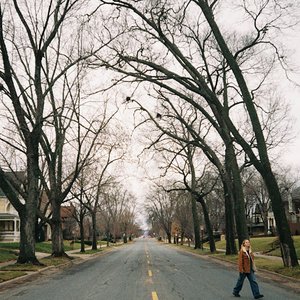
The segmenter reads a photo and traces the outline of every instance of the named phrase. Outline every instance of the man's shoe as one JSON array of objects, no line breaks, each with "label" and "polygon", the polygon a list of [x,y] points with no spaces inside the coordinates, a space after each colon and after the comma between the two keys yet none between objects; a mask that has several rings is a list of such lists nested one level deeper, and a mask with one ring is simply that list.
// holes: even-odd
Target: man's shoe
[{"label": "man's shoe", "polygon": [[265,296],[261,294],[259,295],[254,297],[255,299],[259,299],[264,297]]},{"label": "man's shoe", "polygon": [[236,297],[240,297],[240,294],[236,293],[234,293],[232,294]]}]

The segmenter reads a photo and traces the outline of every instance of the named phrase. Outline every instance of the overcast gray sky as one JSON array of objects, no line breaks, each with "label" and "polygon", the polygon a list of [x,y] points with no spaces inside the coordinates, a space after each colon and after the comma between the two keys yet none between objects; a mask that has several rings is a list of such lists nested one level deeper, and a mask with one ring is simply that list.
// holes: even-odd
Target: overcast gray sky
[{"label": "overcast gray sky", "polygon": [[286,146],[286,151],[283,151],[283,160],[285,161],[293,167],[300,169],[300,33],[300,26],[298,26],[298,30],[293,31],[287,45],[289,49],[294,50],[293,58],[292,59],[294,72],[292,78],[299,86],[294,85],[287,82],[283,84],[285,91],[285,95],[288,103],[290,103],[292,108],[291,113],[295,121],[293,125],[296,137],[291,144]]}]

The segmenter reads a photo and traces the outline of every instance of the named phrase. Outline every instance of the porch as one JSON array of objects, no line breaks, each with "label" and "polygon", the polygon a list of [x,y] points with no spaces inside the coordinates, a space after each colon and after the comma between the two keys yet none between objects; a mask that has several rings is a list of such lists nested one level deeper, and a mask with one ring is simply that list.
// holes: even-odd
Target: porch
[{"label": "porch", "polygon": [[0,213],[0,241],[19,241],[20,239],[20,221],[18,215],[16,215],[9,213]]}]

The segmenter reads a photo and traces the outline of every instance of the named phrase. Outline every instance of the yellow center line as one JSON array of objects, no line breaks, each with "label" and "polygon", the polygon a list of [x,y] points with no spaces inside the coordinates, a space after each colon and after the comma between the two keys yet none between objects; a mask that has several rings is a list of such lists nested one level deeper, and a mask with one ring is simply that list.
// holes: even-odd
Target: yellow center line
[{"label": "yellow center line", "polygon": [[152,277],[152,271],[150,270],[148,270],[148,273],[149,277]]},{"label": "yellow center line", "polygon": [[150,261],[148,259],[147,263],[150,264]]},{"label": "yellow center line", "polygon": [[152,291],[152,300],[159,300],[156,292],[154,291]]}]

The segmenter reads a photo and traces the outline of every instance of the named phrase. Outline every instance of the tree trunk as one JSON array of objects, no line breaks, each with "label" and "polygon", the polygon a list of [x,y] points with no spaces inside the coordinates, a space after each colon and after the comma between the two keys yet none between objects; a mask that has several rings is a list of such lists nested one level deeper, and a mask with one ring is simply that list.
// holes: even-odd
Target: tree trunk
[{"label": "tree trunk", "polygon": [[171,238],[171,233],[170,232],[166,232],[168,241],[169,244],[173,243],[172,242],[171,240],[172,236]]},{"label": "tree trunk", "polygon": [[234,227],[234,223],[232,210],[233,210],[231,201],[230,197],[226,196],[225,199],[225,216],[226,236],[226,255],[228,255],[237,254],[237,250],[235,242]]},{"label": "tree trunk", "polygon": [[236,159],[236,155],[232,143],[227,143],[226,148],[225,163],[227,172],[231,180],[234,203],[235,226],[238,238],[239,244],[240,245],[242,244],[243,240],[248,239],[249,235],[247,226],[245,210],[244,193],[243,191],[242,182],[238,165]]},{"label": "tree trunk", "polygon": [[195,243],[194,247],[195,249],[199,249],[201,248],[200,229],[200,225],[198,213],[197,208],[196,195],[192,194],[196,189],[196,177],[195,168],[193,162],[193,154],[194,156],[193,150],[191,147],[187,147],[187,156],[189,163],[189,167],[191,175],[191,193],[190,191],[191,199],[191,204],[193,220],[193,227],[194,231]]},{"label": "tree trunk", "polygon": [[111,237],[110,231],[106,231],[106,235],[107,243],[106,242],[107,246],[108,247],[109,247],[110,239],[110,235]]},{"label": "tree trunk", "polygon": [[[236,157],[235,149],[234,149],[232,137],[223,116],[225,114],[228,119],[229,117],[228,94],[228,89],[227,78],[225,70],[223,68],[223,85],[224,89],[223,96],[223,104],[224,108],[222,112],[217,109],[214,105],[212,109],[218,121],[219,125],[221,129],[219,133],[226,146],[225,151],[225,170],[226,168],[225,181],[227,182],[229,189],[227,190],[231,191],[234,206],[235,227],[240,245],[242,244],[243,240],[248,239],[249,235],[247,226],[245,210],[244,195],[241,177],[239,168]],[[222,170],[219,169],[219,170],[222,175]]]},{"label": "tree trunk", "polygon": [[16,192],[8,182],[0,166],[0,177],[1,187],[14,207],[18,212],[20,220],[20,236],[19,255],[16,263],[24,264],[26,263],[40,265],[40,264],[36,257],[35,252],[35,240],[36,218],[36,194],[32,193],[31,192],[30,196],[28,192],[28,198],[24,205],[21,203]]},{"label": "tree trunk", "polygon": [[20,221],[20,240],[19,255],[17,261],[17,263],[23,264],[28,263],[28,264],[41,265],[41,264],[37,259],[35,253],[35,220],[32,219],[34,218],[29,217],[27,211],[22,212],[24,213],[19,213]]},{"label": "tree trunk", "polygon": [[228,255],[237,254],[237,250],[235,240],[234,220],[233,215],[233,208],[231,194],[228,186],[226,182],[223,181],[224,190],[225,206],[225,217],[226,237],[226,255]]},{"label": "tree trunk", "polygon": [[265,173],[265,182],[269,192],[270,199],[272,199],[272,207],[276,223],[277,231],[278,232],[281,246],[281,252],[284,266],[290,267],[290,266],[294,267],[299,265],[295,249],[293,240],[291,236],[291,232],[290,229],[285,212],[284,204],[283,203],[278,185],[276,179],[274,175],[271,171]]},{"label": "tree trunk", "polygon": [[52,256],[55,257],[60,257],[67,256],[64,250],[63,236],[61,218],[60,210],[61,206],[60,204],[54,203],[52,200],[52,207],[53,213],[51,221],[51,227],[52,233],[51,231],[52,245]]},{"label": "tree trunk", "polygon": [[203,198],[201,197],[197,197],[198,201],[201,204],[204,217],[205,225],[207,234],[208,234],[210,248],[210,252],[213,253],[216,251],[216,248],[213,233],[213,232],[210,220],[207,206]]},{"label": "tree trunk", "polygon": [[79,223],[80,229],[80,238],[81,248],[80,252],[83,252],[81,253],[85,252],[84,234],[84,227],[83,220],[84,220],[82,216],[80,216],[80,225]]},{"label": "tree trunk", "polygon": [[185,234],[183,230],[181,233],[181,240],[180,244],[183,245],[184,243],[184,238]]},{"label": "tree trunk", "polygon": [[25,211],[19,211],[20,221],[20,251],[17,263],[25,263],[40,264],[37,259],[35,255],[35,234],[36,224],[38,197],[39,193],[38,188],[38,179],[39,175],[38,160],[38,148],[39,136],[37,130],[37,128],[30,136],[27,147],[27,170],[28,192],[27,190],[28,196],[25,205]]},{"label": "tree trunk", "polygon": [[[96,220],[96,213],[94,212],[93,211],[91,215],[92,217],[92,250],[97,250],[97,237]],[[107,241],[109,244],[108,240]]]},{"label": "tree trunk", "polygon": [[201,249],[201,245],[200,230],[200,226],[198,213],[197,208],[197,203],[194,195],[191,195],[192,212],[193,220],[193,227],[194,231],[195,243],[194,248],[197,249]]},{"label": "tree trunk", "polygon": [[123,243],[127,243],[128,242],[127,237],[127,233],[125,232],[123,236]]}]

